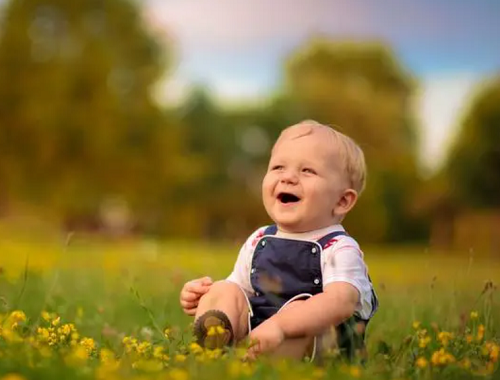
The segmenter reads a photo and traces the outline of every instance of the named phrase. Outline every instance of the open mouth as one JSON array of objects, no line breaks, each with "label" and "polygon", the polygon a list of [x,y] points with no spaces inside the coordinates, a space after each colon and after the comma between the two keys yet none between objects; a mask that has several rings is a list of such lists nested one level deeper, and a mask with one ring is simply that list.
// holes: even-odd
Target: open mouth
[{"label": "open mouth", "polygon": [[284,193],[284,192],[278,194],[278,200],[283,203],[286,204],[291,203],[295,203],[300,201],[300,198],[297,196],[293,194],[289,193]]}]

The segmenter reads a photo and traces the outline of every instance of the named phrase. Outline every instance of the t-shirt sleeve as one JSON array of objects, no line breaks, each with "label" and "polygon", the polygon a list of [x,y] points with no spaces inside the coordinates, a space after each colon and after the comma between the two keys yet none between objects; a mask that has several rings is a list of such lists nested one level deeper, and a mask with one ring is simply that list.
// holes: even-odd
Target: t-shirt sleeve
[{"label": "t-shirt sleeve", "polygon": [[372,303],[372,285],[368,277],[368,271],[364,261],[363,254],[355,240],[348,238],[343,238],[323,251],[324,258],[323,277],[323,282],[324,286],[334,282],[346,282],[355,287],[358,291],[360,296],[357,311],[362,318],[367,318],[371,315],[373,306]]},{"label": "t-shirt sleeve", "polygon": [[227,280],[235,283],[241,287],[245,291],[248,296],[252,295],[254,291],[251,284],[250,277],[250,269],[253,252],[258,241],[263,235],[266,227],[261,227],[252,233],[250,236],[242,246],[240,250],[232,272],[226,279]]}]

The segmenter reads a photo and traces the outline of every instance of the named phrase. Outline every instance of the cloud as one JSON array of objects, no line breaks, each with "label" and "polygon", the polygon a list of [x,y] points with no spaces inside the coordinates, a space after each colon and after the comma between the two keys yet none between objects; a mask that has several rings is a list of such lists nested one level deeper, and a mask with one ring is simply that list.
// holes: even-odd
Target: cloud
[{"label": "cloud", "polygon": [[241,2],[230,0],[207,1],[203,0],[170,1],[154,0],[149,0],[146,10],[146,17],[154,24],[163,25],[174,33],[174,37],[178,38],[183,44],[211,49],[242,49],[255,44],[265,44],[270,40],[295,40],[307,33],[320,32],[328,30],[342,33],[365,29],[369,22],[368,12],[357,3],[346,0],[305,2],[297,0],[256,0]]},{"label": "cloud", "polygon": [[151,22],[168,29],[183,46],[195,46],[199,49],[243,49],[255,44],[267,44],[271,41],[298,41],[306,34],[319,33],[341,36],[380,38],[397,44],[411,40],[415,43],[456,43],[494,41],[500,30],[500,26],[496,19],[500,8],[499,2],[474,3],[461,1],[436,3],[430,0],[385,0],[383,4],[369,0],[314,0],[306,2],[301,0],[255,0],[249,1],[219,0],[147,0],[145,10],[146,16]]},{"label": "cloud", "polygon": [[481,78],[477,73],[462,72],[460,73],[446,73],[423,78],[421,90],[417,104],[417,113],[420,119],[420,123],[423,128],[422,155],[422,160],[427,169],[436,170],[446,156],[447,151],[459,124],[467,111]]}]

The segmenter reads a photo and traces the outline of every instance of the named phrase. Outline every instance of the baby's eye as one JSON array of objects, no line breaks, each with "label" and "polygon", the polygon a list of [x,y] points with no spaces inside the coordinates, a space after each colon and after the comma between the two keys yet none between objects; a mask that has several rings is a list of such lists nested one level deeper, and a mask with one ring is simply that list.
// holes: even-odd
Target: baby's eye
[{"label": "baby's eye", "polygon": [[271,168],[271,170],[281,170],[283,169],[283,165],[273,165]]},{"label": "baby's eye", "polygon": [[311,174],[316,174],[316,171],[313,169],[309,168],[306,168],[302,169],[303,172]]}]

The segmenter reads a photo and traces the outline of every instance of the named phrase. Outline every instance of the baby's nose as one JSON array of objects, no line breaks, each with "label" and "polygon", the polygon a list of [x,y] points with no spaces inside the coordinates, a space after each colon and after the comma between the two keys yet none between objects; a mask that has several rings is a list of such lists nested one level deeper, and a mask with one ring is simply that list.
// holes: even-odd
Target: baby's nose
[{"label": "baby's nose", "polygon": [[292,170],[286,170],[288,171],[284,171],[281,176],[281,182],[286,183],[297,183],[298,180],[298,176],[296,172]]}]

